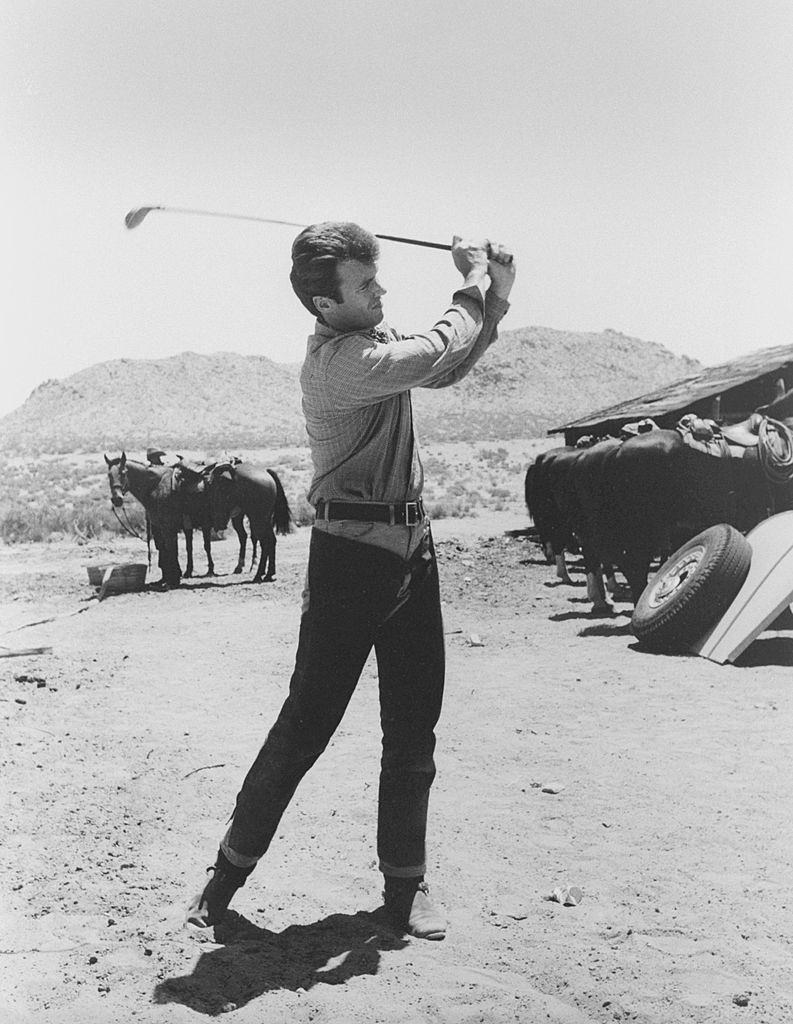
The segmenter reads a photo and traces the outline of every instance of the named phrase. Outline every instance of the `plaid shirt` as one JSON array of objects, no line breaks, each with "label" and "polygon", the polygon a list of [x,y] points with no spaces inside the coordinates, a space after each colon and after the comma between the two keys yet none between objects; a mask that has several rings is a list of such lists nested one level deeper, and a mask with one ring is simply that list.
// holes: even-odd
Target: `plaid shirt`
[{"label": "plaid shirt", "polygon": [[472,287],[457,291],[444,315],[427,333],[403,336],[383,323],[370,331],[341,334],[318,321],[315,333],[309,337],[306,356],[301,373],[304,412],[315,472],[307,497],[313,505],[321,498],[395,503],[418,499],[423,489],[423,472],[413,425],[410,389],[414,387],[446,387],[462,379],[497,338],[497,324],[509,308],[508,302],[489,293],[484,304],[479,289]]}]

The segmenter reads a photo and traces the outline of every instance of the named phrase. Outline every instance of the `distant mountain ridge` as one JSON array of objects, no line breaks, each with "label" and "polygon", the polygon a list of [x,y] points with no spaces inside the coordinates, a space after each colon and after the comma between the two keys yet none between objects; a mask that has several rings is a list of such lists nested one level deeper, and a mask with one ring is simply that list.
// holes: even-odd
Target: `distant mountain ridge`
[{"label": "distant mountain ridge", "polygon": [[[265,357],[222,352],[208,355],[187,352],[157,360],[120,359],[97,364],[61,380],[48,380],[34,390],[22,406],[0,419],[0,451],[10,454],[36,454],[129,449],[138,450],[151,446],[209,451],[299,445],[306,444],[300,401],[299,364],[278,364]],[[564,332],[542,326],[504,332],[470,375],[453,388],[414,390],[413,395],[418,435],[426,442],[475,441],[543,436],[550,427],[698,372],[702,365],[687,356],[676,356],[662,346],[609,330],[598,333]]]}]

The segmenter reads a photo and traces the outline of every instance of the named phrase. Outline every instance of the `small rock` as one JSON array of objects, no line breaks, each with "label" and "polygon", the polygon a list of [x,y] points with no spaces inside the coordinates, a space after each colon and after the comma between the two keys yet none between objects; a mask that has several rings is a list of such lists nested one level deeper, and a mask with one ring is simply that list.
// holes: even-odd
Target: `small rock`
[{"label": "small rock", "polygon": [[558,794],[566,788],[566,784],[558,783],[550,783],[542,786],[541,790],[543,793],[554,794]]},{"label": "small rock", "polygon": [[481,647],[485,646],[484,642],[479,635],[474,633],[469,636],[467,641],[469,646],[476,647]]},{"label": "small rock", "polygon": [[98,957],[93,955],[88,958],[88,961],[89,965],[93,965],[97,963],[98,961]]},{"label": "small rock", "polygon": [[555,888],[551,894],[547,899],[557,902],[565,906],[577,906],[583,898],[583,891],[579,886],[573,885],[560,887]]},{"label": "small rock", "polygon": [[18,697],[16,699],[15,697],[15,702],[19,704],[24,705],[27,703],[26,699]]},{"label": "small rock", "polygon": [[750,993],[740,993],[733,996],[732,1002],[736,1005],[742,1007],[748,1006],[750,999]]}]

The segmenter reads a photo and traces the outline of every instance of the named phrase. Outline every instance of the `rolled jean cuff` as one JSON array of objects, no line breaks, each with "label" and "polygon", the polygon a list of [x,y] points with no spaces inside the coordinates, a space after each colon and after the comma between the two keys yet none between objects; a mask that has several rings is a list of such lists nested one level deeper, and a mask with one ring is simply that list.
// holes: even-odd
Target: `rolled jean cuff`
[{"label": "rolled jean cuff", "polygon": [[243,869],[254,867],[258,863],[259,857],[255,857],[243,855],[236,852],[227,843],[228,833],[221,841],[220,846],[220,850],[233,866]]},{"label": "rolled jean cuff", "polygon": [[389,864],[380,859],[379,864],[380,871],[387,877],[406,878],[423,877],[426,872],[426,862],[420,864],[415,866],[397,867]]}]

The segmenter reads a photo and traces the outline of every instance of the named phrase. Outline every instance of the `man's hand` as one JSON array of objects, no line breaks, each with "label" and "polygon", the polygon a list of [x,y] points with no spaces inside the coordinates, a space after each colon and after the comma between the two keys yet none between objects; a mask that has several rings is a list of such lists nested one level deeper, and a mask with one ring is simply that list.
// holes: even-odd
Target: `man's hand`
[{"label": "man's hand", "polygon": [[516,269],[512,253],[507,248],[500,244],[492,243],[489,250],[490,258],[488,262],[488,271],[491,281],[491,293],[505,300],[508,298],[516,276]]},{"label": "man's hand", "polygon": [[490,285],[488,273],[488,259],[489,243],[485,240],[480,241],[464,240],[459,236],[455,235],[452,241],[452,257],[455,265],[465,279],[465,286],[479,285],[484,293]]}]

